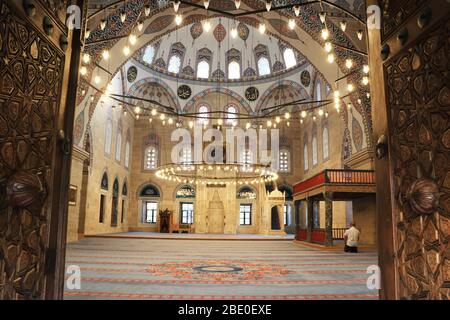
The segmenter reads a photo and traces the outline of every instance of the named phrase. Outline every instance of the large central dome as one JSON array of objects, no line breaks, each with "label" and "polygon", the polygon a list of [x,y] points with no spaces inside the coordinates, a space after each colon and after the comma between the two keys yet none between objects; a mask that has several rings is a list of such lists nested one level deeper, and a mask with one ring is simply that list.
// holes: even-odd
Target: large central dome
[{"label": "large central dome", "polygon": [[[260,79],[268,79],[294,69],[299,66],[303,65],[306,61],[302,54],[283,41],[273,35],[263,34],[257,29],[244,23],[225,17],[217,17],[191,23],[171,32],[165,34],[144,45],[137,53],[135,57],[137,61],[149,68],[172,77],[203,81],[244,81]],[[149,24],[148,29],[156,27]]]}]

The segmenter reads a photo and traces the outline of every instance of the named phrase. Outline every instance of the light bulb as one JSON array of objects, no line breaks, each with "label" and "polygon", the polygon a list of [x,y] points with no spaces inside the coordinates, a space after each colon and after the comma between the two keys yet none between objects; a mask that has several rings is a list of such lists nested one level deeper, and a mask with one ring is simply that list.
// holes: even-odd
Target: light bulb
[{"label": "light bulb", "polygon": [[180,26],[183,20],[182,16],[178,14],[177,14],[175,18],[175,22],[177,26]]},{"label": "light bulb", "polygon": [[87,74],[87,68],[84,66],[83,65],[80,69],[80,73],[83,77],[84,76]]},{"label": "light bulb", "polygon": [[325,44],[325,48],[324,46],[326,52],[330,53],[332,50],[332,44],[330,42],[326,42]]},{"label": "light bulb", "polygon": [[319,15],[319,17],[322,23],[325,23],[326,15],[326,13],[325,12],[321,12]]},{"label": "light bulb", "polygon": [[279,116],[277,116],[275,121],[277,122],[275,123],[280,123],[281,120]]},{"label": "light bulb", "polygon": [[90,29],[86,29],[85,34],[85,39],[88,39],[89,38],[91,33]]},{"label": "light bulb", "polygon": [[288,25],[291,30],[293,30],[295,27],[296,26],[295,19],[289,19],[289,21]]},{"label": "light bulb", "polygon": [[285,114],[285,119],[289,119],[290,118],[290,114],[291,113],[287,112]]},{"label": "light bulb", "polygon": [[354,89],[354,85],[350,83],[347,85],[347,88],[348,92],[352,92]]},{"label": "light bulb", "polygon": [[124,23],[125,22],[127,17],[126,14],[127,13],[121,13],[120,18],[121,22]]},{"label": "light bulb", "polygon": [[193,121],[190,121],[189,123],[189,127],[192,128],[193,128],[194,124]]},{"label": "light bulb", "polygon": [[131,45],[135,45],[137,42],[137,36],[133,33],[131,33],[129,37],[129,42]]},{"label": "light bulb", "polygon": [[297,17],[300,15],[300,6],[298,5],[294,5],[294,12]]},{"label": "light bulb", "polygon": [[141,112],[141,108],[138,106],[136,106],[134,110],[135,113],[138,114]]},{"label": "light bulb", "polygon": [[161,114],[160,117],[161,120],[165,120],[165,114]]},{"label": "light bulb", "polygon": [[140,114],[136,115],[136,120],[139,120],[140,119],[140,115],[138,115]]},{"label": "light bulb", "polygon": [[148,5],[146,5],[144,10],[145,16],[149,17],[147,16],[149,16],[151,11],[151,7]]},{"label": "light bulb", "polygon": [[303,124],[303,119],[300,119],[300,123]]},{"label": "light bulb", "polygon": [[204,6],[206,10],[208,9],[210,1],[208,0],[204,0]]},{"label": "light bulb", "polygon": [[347,106],[349,110],[352,108],[352,104],[350,102]]},{"label": "light bulb", "polygon": [[169,125],[173,124],[173,119],[171,118],[168,119],[168,124],[171,124]]},{"label": "light bulb", "polygon": [[89,63],[90,59],[90,55],[86,53],[83,55],[83,61],[85,64]]},{"label": "light bulb", "polygon": [[233,1],[235,2],[236,9],[239,9],[241,4],[241,0],[237,0]]},{"label": "light bulb", "polygon": [[263,34],[265,33],[266,29],[266,25],[264,23],[260,23],[259,28],[260,33]]},{"label": "light bulb", "polygon": [[306,118],[307,114],[307,112],[306,111],[302,111],[301,113],[301,117],[304,118]]},{"label": "light bulb", "polygon": [[330,53],[327,58],[329,63],[333,63],[335,58],[334,54]]},{"label": "light bulb", "polygon": [[363,85],[368,85],[369,83],[369,78],[367,77],[363,77],[362,80]]},{"label": "light bulb", "polygon": [[370,70],[369,66],[368,65],[364,65],[363,68],[363,72],[366,74],[368,74]]},{"label": "light bulb", "polygon": [[249,129],[251,127],[251,123],[249,122],[247,122],[246,125],[246,129]]},{"label": "light bulb", "polygon": [[206,20],[203,24],[203,29],[206,33],[210,31],[211,29],[211,22],[208,20]]},{"label": "light bulb", "polygon": [[233,39],[234,37],[234,40],[237,36],[238,34],[237,28],[233,27],[230,32],[230,33]]},{"label": "light bulb", "polygon": [[351,59],[346,59],[346,66],[349,70],[350,69],[353,67],[353,60]]},{"label": "light bulb", "polygon": [[127,56],[130,54],[130,50],[129,46],[125,46],[123,50],[124,55]]},{"label": "light bulb", "polygon": [[271,10],[272,2],[271,0],[266,0],[266,5],[265,3],[267,11],[269,12]]},{"label": "light bulb", "polygon": [[152,116],[156,116],[157,114],[157,110],[156,109],[152,109],[151,114]]},{"label": "light bulb", "polygon": [[334,91],[334,96],[335,98],[339,98],[340,96],[340,92],[337,90],[338,91]]},{"label": "light bulb", "polygon": [[359,40],[362,40],[363,36],[363,31],[362,30],[358,30],[357,32],[357,36]]},{"label": "light bulb", "polygon": [[324,112],[322,109],[319,109],[318,114],[319,116],[323,116]]},{"label": "light bulb", "polygon": [[329,37],[329,33],[328,29],[324,28],[323,30],[322,28],[321,35],[322,39],[327,40]]},{"label": "light bulb", "polygon": [[105,50],[107,49],[103,50],[102,55],[102,56],[104,60],[108,60],[110,56],[109,54],[109,50]]},{"label": "light bulb", "polygon": [[223,124],[223,120],[222,119],[218,119],[217,123],[219,124],[217,125],[222,125]]},{"label": "light bulb", "polygon": [[100,27],[102,31],[106,28],[106,24],[107,24],[106,20],[102,19],[100,23]]},{"label": "light bulb", "polygon": [[267,126],[270,127],[272,126],[272,121],[270,120],[267,121]]},{"label": "light bulb", "polygon": [[175,0],[174,2],[173,0],[173,5],[175,13],[177,13],[179,9],[180,5],[180,1],[179,0]]},{"label": "light bulb", "polygon": [[316,122],[316,116],[314,114],[312,118],[314,122],[315,120]]},{"label": "light bulb", "polygon": [[138,30],[141,31],[143,30],[143,23],[144,22],[140,21],[137,26]]},{"label": "light bulb", "polygon": [[347,25],[346,21],[341,21],[340,23],[340,27],[343,32],[345,32],[347,27]]}]

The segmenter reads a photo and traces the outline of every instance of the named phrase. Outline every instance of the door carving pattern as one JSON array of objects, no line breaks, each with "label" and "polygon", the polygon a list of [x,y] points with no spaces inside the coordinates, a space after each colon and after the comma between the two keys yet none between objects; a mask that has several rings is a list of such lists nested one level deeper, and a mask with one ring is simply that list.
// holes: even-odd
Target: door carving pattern
[{"label": "door carving pattern", "polygon": [[[391,162],[393,174],[393,195],[395,202],[393,212],[395,224],[394,231],[395,261],[399,299],[450,299],[450,115],[450,44],[450,24],[448,16],[430,30],[419,35],[411,45],[401,50],[385,62],[384,67],[386,82],[388,121],[391,132],[389,142]],[[397,13],[387,18],[387,31],[391,32],[396,19],[405,21],[404,13],[399,9]],[[417,6],[418,1],[411,1],[410,11]],[[401,8],[408,8],[403,1]]]},{"label": "door carving pattern", "polygon": [[[3,1],[0,5],[0,174],[1,188],[5,187],[6,180],[15,172],[26,170],[36,175],[48,191],[43,206],[36,210],[14,208],[4,203],[0,210],[0,299],[36,299],[43,298],[45,293],[45,262],[48,243],[48,228],[52,197],[52,171],[56,141],[56,118],[60,105],[65,62],[63,53],[59,50]],[[4,188],[0,193],[4,195]]]}]

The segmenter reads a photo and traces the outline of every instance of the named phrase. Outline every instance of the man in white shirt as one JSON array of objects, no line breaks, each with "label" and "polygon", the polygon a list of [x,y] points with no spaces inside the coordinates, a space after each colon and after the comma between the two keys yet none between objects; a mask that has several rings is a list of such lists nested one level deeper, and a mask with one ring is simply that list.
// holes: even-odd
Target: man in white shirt
[{"label": "man in white shirt", "polygon": [[360,232],[356,227],[355,223],[351,223],[351,227],[344,233],[344,240],[345,246],[344,251],[346,252],[357,253],[358,251],[358,244],[360,233]]}]

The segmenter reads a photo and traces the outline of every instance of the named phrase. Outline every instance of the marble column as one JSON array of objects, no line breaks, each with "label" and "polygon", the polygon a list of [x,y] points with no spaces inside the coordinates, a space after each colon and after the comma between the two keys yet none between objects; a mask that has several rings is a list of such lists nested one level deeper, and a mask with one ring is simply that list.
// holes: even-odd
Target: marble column
[{"label": "marble column", "polygon": [[331,192],[324,192],[325,206],[325,246],[332,246],[333,244],[333,237],[332,233],[333,225],[333,193]]}]

